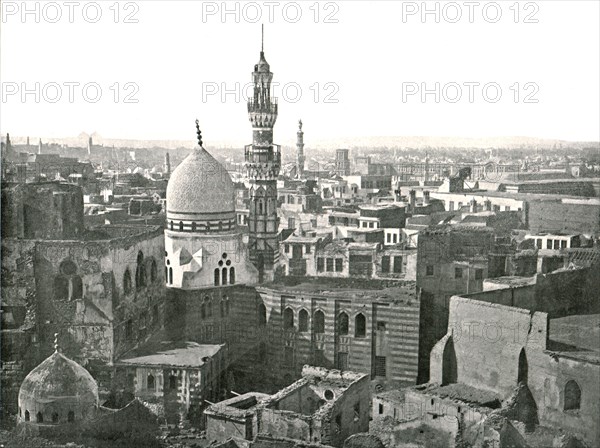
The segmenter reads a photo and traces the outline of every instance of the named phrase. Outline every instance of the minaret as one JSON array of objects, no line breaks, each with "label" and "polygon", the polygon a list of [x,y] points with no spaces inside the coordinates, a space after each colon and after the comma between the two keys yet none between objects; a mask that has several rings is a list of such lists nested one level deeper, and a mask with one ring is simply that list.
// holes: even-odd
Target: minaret
[{"label": "minaret", "polygon": [[7,133],[6,136],[6,154],[7,156],[11,156],[12,154],[12,144],[11,142],[9,133]]},{"label": "minaret", "polygon": [[303,125],[302,120],[299,120],[299,128],[297,132],[297,145],[296,143],[297,151],[297,174],[296,172],[298,178],[303,178],[304,176],[305,159],[304,150],[304,146],[303,137],[304,133],[302,130]]},{"label": "minaret", "polygon": [[278,236],[279,219],[277,215],[277,179],[280,171],[281,159],[280,146],[273,144],[273,128],[277,118],[278,111],[276,98],[272,98],[270,89],[273,76],[264,55],[264,27],[263,37],[259,61],[254,67],[252,75],[254,90],[254,96],[248,100],[248,107],[249,119],[253,128],[253,144],[245,146],[245,171],[250,183],[249,226],[249,251],[250,261],[255,265],[259,272],[259,282],[269,281],[273,280],[279,257]]},{"label": "minaret", "polygon": [[164,177],[168,178],[170,176],[171,172],[170,156],[168,152],[166,152],[164,162],[164,169],[163,167],[164,173]]},{"label": "minaret", "polygon": [[38,154],[42,154],[42,146],[43,146],[41,138],[39,139],[38,148]]},{"label": "minaret", "polygon": [[91,156],[91,153],[93,145],[93,141],[92,136],[89,136],[88,140],[88,144],[87,148],[88,156]]}]

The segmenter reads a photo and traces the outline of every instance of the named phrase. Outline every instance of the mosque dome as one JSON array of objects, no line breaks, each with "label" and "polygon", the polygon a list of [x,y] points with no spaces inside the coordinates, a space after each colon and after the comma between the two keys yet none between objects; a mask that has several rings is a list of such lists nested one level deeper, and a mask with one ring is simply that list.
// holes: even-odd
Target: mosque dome
[{"label": "mosque dome", "polygon": [[76,422],[92,416],[98,406],[98,387],[96,382],[87,370],[74,361],[67,358],[57,350],[28,374],[21,385],[18,398],[19,406],[19,422],[25,422],[46,423],[53,424]]},{"label": "mosque dome", "polygon": [[235,190],[229,174],[223,166],[203,148],[197,147],[172,173],[167,188],[167,214],[203,214],[207,215],[226,212],[234,212],[235,208],[234,200]]}]

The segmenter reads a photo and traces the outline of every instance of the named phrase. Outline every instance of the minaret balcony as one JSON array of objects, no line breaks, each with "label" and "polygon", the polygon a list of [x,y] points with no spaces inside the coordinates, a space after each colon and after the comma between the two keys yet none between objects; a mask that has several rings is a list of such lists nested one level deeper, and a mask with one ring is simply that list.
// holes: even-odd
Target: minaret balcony
[{"label": "minaret balcony", "polygon": [[248,100],[248,113],[263,113],[268,114],[277,115],[278,109],[277,98],[271,98],[270,101],[265,102],[261,101],[255,101],[253,97]]}]

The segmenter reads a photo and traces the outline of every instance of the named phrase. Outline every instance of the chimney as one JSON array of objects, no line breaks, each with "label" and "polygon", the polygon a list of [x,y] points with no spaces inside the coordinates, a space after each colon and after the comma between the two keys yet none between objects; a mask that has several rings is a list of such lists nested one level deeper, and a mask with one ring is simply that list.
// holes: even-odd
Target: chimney
[{"label": "chimney", "polygon": [[470,202],[470,212],[472,213],[476,213],[477,211],[477,202],[473,197]]},{"label": "chimney", "polygon": [[423,191],[423,206],[425,206],[429,205],[430,201],[430,191]]},{"label": "chimney", "polygon": [[414,190],[410,190],[409,194],[410,198],[410,210],[413,211],[415,210],[416,206],[416,191]]}]

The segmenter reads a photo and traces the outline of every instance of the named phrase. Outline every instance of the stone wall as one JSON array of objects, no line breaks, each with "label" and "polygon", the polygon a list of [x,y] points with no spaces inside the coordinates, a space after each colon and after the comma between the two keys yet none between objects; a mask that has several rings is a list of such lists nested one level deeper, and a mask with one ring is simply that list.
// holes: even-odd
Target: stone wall
[{"label": "stone wall", "polygon": [[[450,306],[450,320],[448,337],[439,344],[444,344],[451,338],[453,342],[455,358],[447,357],[436,363],[432,360],[432,378],[444,377],[436,369],[452,369],[446,362],[456,362],[456,372],[453,381],[499,394],[502,398],[507,399],[513,394],[518,382],[527,385],[536,404],[540,425],[560,428],[580,435],[594,447],[600,440],[600,431],[597,425],[597,417],[600,413],[600,364],[592,358],[583,357],[576,353],[565,352],[555,353],[547,351],[548,326],[546,313],[484,302],[462,297],[453,297]],[[581,392],[581,399],[578,409],[565,410],[565,390],[569,381],[574,381]],[[444,352],[438,348],[437,354]]]}]

